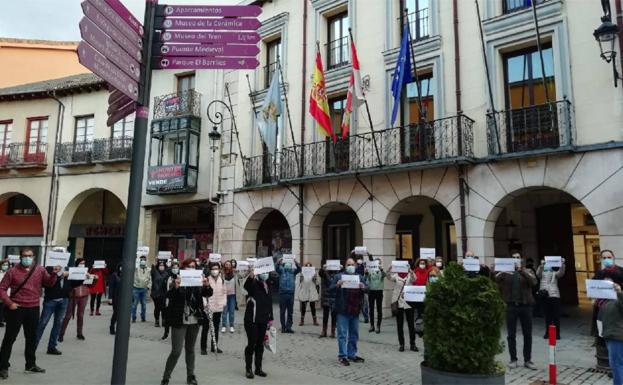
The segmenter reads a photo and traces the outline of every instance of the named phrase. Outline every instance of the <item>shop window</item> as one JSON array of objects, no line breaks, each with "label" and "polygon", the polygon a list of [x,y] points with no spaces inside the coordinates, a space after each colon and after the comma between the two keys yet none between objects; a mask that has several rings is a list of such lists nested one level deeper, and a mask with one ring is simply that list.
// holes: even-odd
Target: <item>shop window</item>
[{"label": "shop window", "polygon": [[24,195],[16,195],[9,198],[7,204],[7,215],[37,215],[40,213],[35,203],[31,199]]}]

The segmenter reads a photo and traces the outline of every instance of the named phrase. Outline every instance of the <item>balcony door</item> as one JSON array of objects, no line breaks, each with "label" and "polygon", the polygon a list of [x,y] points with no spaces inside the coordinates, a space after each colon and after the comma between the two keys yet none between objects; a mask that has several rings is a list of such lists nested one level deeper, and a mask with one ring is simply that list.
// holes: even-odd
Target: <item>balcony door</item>
[{"label": "balcony door", "polygon": [[325,158],[327,162],[326,168],[327,172],[343,172],[349,170],[350,147],[349,144],[350,142],[349,137],[342,139],[342,121],[346,104],[346,95],[334,98],[329,100],[330,117],[333,131],[336,134],[337,140],[334,144],[332,138],[327,138],[326,141],[327,144],[326,149],[327,153]]},{"label": "balcony door", "polygon": [[26,148],[24,153],[26,162],[42,162],[45,158],[45,153],[48,131],[48,117],[42,118],[29,118],[28,121]]},{"label": "balcony door", "polygon": [[12,122],[11,120],[7,121],[0,121],[0,167],[8,163],[10,149],[9,146],[11,142]]},{"label": "balcony door", "polygon": [[[434,120],[434,93],[432,73],[419,74],[420,85],[419,90],[415,81],[407,85],[408,120],[409,124],[402,128],[401,136],[402,152],[402,162],[406,163],[426,160],[435,156],[435,146],[434,125],[430,123]],[[419,98],[419,92],[421,92],[421,98]],[[420,109],[420,99],[421,101],[421,112]]]},{"label": "balcony door", "polygon": [[74,137],[74,142],[72,160],[74,162],[85,162],[90,161],[90,153],[92,149],[93,134],[94,128],[94,118],[91,114],[91,116],[76,117],[76,121]]},{"label": "balcony door", "polygon": [[543,80],[542,68],[538,49],[533,47],[504,55],[506,111],[506,132],[500,135],[506,138],[508,152],[526,151],[559,146],[559,135],[556,103],[556,90],[552,46],[548,44],[543,46],[542,50],[545,75]]}]

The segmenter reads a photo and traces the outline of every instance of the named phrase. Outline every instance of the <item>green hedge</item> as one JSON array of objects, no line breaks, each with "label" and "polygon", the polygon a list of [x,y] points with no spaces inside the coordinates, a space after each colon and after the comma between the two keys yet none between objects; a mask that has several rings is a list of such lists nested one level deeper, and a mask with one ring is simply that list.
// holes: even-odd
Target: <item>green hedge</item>
[{"label": "green hedge", "polygon": [[505,305],[494,281],[482,276],[469,278],[461,265],[450,263],[437,283],[429,284],[425,300],[424,337],[426,365],[437,370],[456,373],[489,375],[503,371],[503,367],[495,362],[495,356],[503,351],[503,345],[500,340],[501,328],[505,313]]}]

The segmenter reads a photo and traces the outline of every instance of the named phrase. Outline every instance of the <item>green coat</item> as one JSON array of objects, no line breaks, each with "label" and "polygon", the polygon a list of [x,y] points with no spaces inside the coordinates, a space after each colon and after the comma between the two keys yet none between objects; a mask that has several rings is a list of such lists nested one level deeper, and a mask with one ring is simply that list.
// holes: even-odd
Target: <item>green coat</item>
[{"label": "green coat", "polygon": [[387,274],[383,271],[373,271],[375,272],[370,272],[366,273],[367,283],[368,281],[369,290],[372,291],[384,290],[384,279],[386,275]]}]

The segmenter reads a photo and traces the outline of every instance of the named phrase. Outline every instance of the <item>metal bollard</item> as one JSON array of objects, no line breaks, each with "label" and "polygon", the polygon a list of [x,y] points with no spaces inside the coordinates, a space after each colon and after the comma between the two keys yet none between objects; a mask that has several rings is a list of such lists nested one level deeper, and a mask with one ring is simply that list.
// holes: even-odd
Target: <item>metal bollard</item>
[{"label": "metal bollard", "polygon": [[549,385],[557,385],[557,373],[555,356],[556,348],[556,326],[551,324],[548,328],[549,344]]}]

